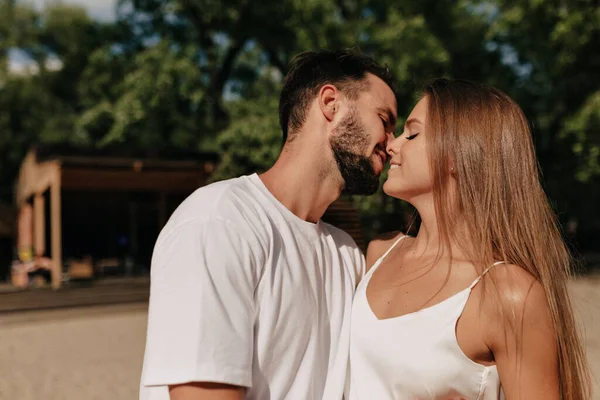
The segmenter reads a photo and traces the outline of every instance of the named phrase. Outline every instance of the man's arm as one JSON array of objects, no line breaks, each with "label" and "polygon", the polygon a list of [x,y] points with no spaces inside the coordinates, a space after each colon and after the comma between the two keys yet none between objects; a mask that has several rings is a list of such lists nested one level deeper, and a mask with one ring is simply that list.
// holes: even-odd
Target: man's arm
[{"label": "man's arm", "polygon": [[153,257],[147,338],[142,383],[144,387],[160,386],[169,388],[173,400],[232,399],[243,399],[244,387],[251,387],[253,348],[253,334],[255,313],[254,294],[263,261],[256,254],[258,246],[229,222],[213,218],[208,221],[192,221],[175,228],[158,242]]},{"label": "man's arm", "polygon": [[169,387],[170,396],[171,400],[243,400],[244,396],[244,388],[218,383],[186,383],[188,384],[174,385]]}]

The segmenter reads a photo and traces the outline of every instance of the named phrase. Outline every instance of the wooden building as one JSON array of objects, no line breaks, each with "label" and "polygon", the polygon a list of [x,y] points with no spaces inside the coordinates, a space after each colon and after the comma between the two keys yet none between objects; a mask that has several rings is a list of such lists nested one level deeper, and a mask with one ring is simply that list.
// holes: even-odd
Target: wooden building
[{"label": "wooden building", "polygon": [[158,157],[137,156],[111,149],[103,151],[77,149],[66,146],[42,147],[38,146],[29,151],[22,163],[15,189],[15,200],[17,209],[27,202],[33,202],[33,246],[37,255],[44,255],[49,247],[52,263],[52,287],[60,287],[64,256],[75,259],[88,255],[104,258],[117,256],[117,241],[121,240],[121,246],[136,254],[144,262],[148,262],[156,236],[172,211],[186,196],[199,187],[205,185],[219,157],[213,153],[200,154],[195,157],[183,154],[162,155]]},{"label": "wooden building", "polygon": [[[96,150],[84,150],[66,146],[37,146],[29,151],[22,163],[15,189],[15,201],[17,210],[27,206],[33,209],[33,246],[35,255],[52,257],[51,278],[53,288],[60,287],[63,277],[63,268],[86,259],[93,259],[94,266],[110,264],[112,260],[121,261],[128,257],[149,268],[152,250],[158,234],[175,208],[194,190],[206,184],[218,160],[218,155],[213,153],[193,154],[176,153],[155,155],[133,154],[116,149]],[[330,206],[323,219],[347,231],[360,246],[364,247],[358,214],[347,202],[340,200]]]}]

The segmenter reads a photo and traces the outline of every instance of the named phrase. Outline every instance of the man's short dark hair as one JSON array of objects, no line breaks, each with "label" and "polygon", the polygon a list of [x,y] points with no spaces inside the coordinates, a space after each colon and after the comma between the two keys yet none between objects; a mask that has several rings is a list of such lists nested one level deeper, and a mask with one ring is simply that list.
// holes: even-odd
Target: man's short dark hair
[{"label": "man's short dark hair", "polygon": [[388,68],[381,66],[371,58],[354,50],[347,50],[343,51],[312,51],[299,54],[292,59],[289,71],[284,79],[279,104],[279,119],[284,143],[296,133],[305,122],[309,106],[324,84],[333,84],[352,101],[358,98],[359,93],[368,89],[367,74],[372,74],[380,78],[394,91],[393,78]]}]

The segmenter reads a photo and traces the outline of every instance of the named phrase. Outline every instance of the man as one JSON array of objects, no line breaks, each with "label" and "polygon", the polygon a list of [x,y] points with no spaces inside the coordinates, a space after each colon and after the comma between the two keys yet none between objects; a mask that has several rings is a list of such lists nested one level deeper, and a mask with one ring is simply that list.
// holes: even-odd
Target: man
[{"label": "man", "polygon": [[245,176],[213,184],[198,190],[182,203],[172,216],[158,238],[152,260],[152,277],[147,340],[140,399],[147,400],[259,399],[268,400],[341,399],[346,375],[351,304],[355,288],[364,271],[364,258],[349,235],[319,220],[326,209],[344,191],[350,194],[373,194],[379,186],[379,176],[387,160],[386,143],[393,134],[396,120],[396,98],[391,88],[389,72],[365,56],[348,52],[306,52],[295,58],[283,83],[279,111],[284,147],[275,165],[264,174]]}]

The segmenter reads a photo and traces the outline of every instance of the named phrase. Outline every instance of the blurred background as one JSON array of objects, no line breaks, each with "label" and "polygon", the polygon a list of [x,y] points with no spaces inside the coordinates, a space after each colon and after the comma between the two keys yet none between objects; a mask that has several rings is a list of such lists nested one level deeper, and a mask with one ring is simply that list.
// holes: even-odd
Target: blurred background
[{"label": "blurred background", "polygon": [[[0,0],[0,399],[135,399],[137,393],[145,335],[150,256],[158,233],[177,205],[196,188],[221,179],[264,170],[277,158],[281,144],[277,108],[280,85],[293,55],[305,50],[357,47],[389,67],[398,81],[399,127],[415,104],[422,83],[437,76],[464,78],[493,85],[511,95],[521,106],[531,122],[544,185],[561,222],[565,236],[578,259],[579,273],[571,288],[594,370],[600,375],[600,83],[600,0],[515,0],[511,1],[419,0],[73,0]],[[333,204],[323,219],[346,229],[363,248],[376,233],[405,228],[412,211],[406,204],[378,193],[368,198],[344,198]]]}]

